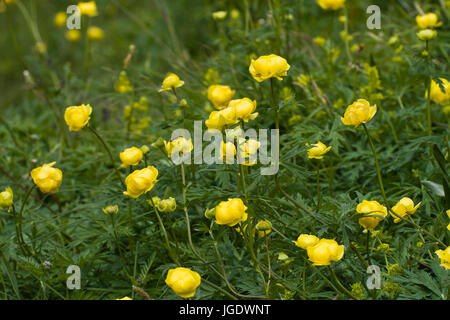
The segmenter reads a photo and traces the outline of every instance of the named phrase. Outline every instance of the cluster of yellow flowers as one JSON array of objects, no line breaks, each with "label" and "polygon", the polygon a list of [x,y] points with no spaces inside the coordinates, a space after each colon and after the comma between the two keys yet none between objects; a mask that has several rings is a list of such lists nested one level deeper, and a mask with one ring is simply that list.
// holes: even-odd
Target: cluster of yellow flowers
[{"label": "cluster of yellow flowers", "polygon": [[416,16],[416,21],[417,25],[421,30],[417,33],[418,39],[424,41],[428,41],[436,37],[437,35],[437,31],[433,29],[439,27],[443,24],[443,23],[438,21],[438,16],[434,13],[426,13],[428,14],[420,15]]},{"label": "cluster of yellow flowers", "polygon": [[339,244],[334,240],[324,238],[320,240],[316,235],[302,234],[298,237],[297,241],[293,241],[296,246],[308,251],[307,252],[308,258],[315,266],[323,266],[330,265],[332,261],[336,262],[342,259],[344,252],[344,246]]}]

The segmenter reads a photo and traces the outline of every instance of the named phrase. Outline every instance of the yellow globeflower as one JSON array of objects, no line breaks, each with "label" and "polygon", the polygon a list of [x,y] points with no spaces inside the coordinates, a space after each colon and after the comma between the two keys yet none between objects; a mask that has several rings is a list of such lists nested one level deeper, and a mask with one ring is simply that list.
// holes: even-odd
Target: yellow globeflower
[{"label": "yellow globeflower", "polygon": [[337,261],[341,260],[344,254],[344,246],[338,244],[335,240],[325,239],[320,239],[318,243],[313,246],[307,247],[307,254],[310,261],[316,266],[323,266],[330,265],[331,261]]},{"label": "yellow globeflower", "polygon": [[75,42],[79,40],[81,36],[81,32],[80,31],[76,29],[71,29],[73,30],[68,30],[65,34],[66,39],[71,42]]},{"label": "yellow globeflower", "polygon": [[236,155],[236,148],[233,142],[229,142],[223,143],[225,142],[221,141],[220,155],[219,156],[222,160],[223,158],[223,162],[233,162]]},{"label": "yellow globeflower", "polygon": [[214,129],[221,130],[226,126],[230,126],[236,124],[238,121],[236,115],[236,109],[231,107],[227,107],[219,111],[213,111],[211,112],[209,117],[205,122],[205,124],[209,130]]},{"label": "yellow globeflower", "polygon": [[69,127],[69,131],[79,131],[87,125],[90,119],[90,116],[92,112],[92,108],[89,104],[85,105],[83,104],[79,106],[73,106],[66,108],[64,116],[66,123]]},{"label": "yellow globeflower", "polygon": [[432,80],[431,85],[430,95],[430,99],[434,102],[439,104],[444,105],[450,102],[450,84],[448,80],[444,78],[439,78],[442,82],[444,89],[445,92],[442,91],[440,87],[436,81]]},{"label": "yellow globeflower", "polygon": [[213,12],[212,15],[214,20],[224,20],[226,17],[228,13],[227,11],[215,11],[217,12]]},{"label": "yellow globeflower", "polygon": [[440,265],[444,267],[446,269],[450,269],[450,246],[449,246],[444,250],[439,250],[435,251],[436,254],[439,258],[441,263]]},{"label": "yellow globeflower", "polygon": [[364,99],[359,99],[348,106],[345,112],[344,117],[341,117],[341,121],[346,125],[351,125],[357,127],[361,124],[367,122],[373,118],[377,111],[376,105],[370,107],[370,103]]},{"label": "yellow globeflower", "polygon": [[[317,143],[313,145],[308,149],[307,148],[308,158],[311,159],[323,159],[323,155],[324,155],[330,151],[331,147],[331,146],[328,147],[320,141],[317,142]],[[309,146],[308,142],[306,145]]]},{"label": "yellow globeflower", "polygon": [[58,12],[57,12],[54,18],[54,23],[58,28],[62,28],[66,23],[66,21],[67,17],[66,12],[62,11]]},{"label": "yellow globeflower", "polygon": [[428,14],[420,15],[416,16],[416,21],[419,28],[424,29],[429,28],[438,27],[442,25],[442,24],[443,23],[438,21],[438,17],[436,14],[432,13],[426,13]]},{"label": "yellow globeflower", "polygon": [[153,188],[157,181],[158,171],[155,167],[149,165],[148,167],[140,170],[136,170],[126,177],[125,183],[128,190],[123,193],[132,198],[137,198],[143,194],[148,192]]},{"label": "yellow globeflower", "polygon": [[392,206],[392,212],[391,210],[390,214],[394,219],[394,223],[398,223],[398,222],[402,221],[402,217],[404,220],[409,215],[410,215],[414,214],[416,210],[420,207],[421,203],[420,201],[417,205],[414,205],[414,201],[407,197],[403,197],[393,208]]},{"label": "yellow globeflower", "polygon": [[62,182],[63,176],[61,169],[53,168],[56,162],[51,163],[42,165],[43,166],[35,168],[29,172],[34,182],[39,188],[43,193],[54,193],[58,192],[58,190]]},{"label": "yellow globeflower", "polygon": [[121,71],[118,79],[115,81],[114,86],[114,90],[119,93],[124,93],[133,90],[133,87],[129,79],[128,79],[126,71]]},{"label": "yellow globeflower", "polygon": [[287,72],[290,68],[290,66],[285,59],[279,56],[274,54],[269,54],[271,55],[262,56],[254,60],[252,59],[250,64],[249,71],[253,78],[259,82],[261,82],[270,78],[277,78],[278,80],[282,80],[282,77],[287,75]]},{"label": "yellow globeflower", "polygon": [[235,113],[236,120],[243,120],[244,122],[248,122],[249,120],[253,120],[258,116],[258,112],[254,112],[256,108],[256,101],[253,101],[248,98],[241,98],[243,99],[238,99],[232,100],[229,102],[228,107],[233,109]]},{"label": "yellow globeflower", "polygon": [[422,29],[424,30],[420,30],[417,34],[418,39],[422,41],[427,41],[431,40],[437,36],[437,31],[432,29]]},{"label": "yellow globeflower", "polygon": [[97,41],[103,39],[104,35],[104,31],[99,27],[95,26],[90,26],[87,31],[87,36],[90,40]]},{"label": "yellow globeflower", "polygon": [[318,4],[322,9],[327,10],[337,10],[344,7],[345,3],[345,0],[316,0]]},{"label": "yellow globeflower", "polygon": [[208,98],[213,104],[217,109],[221,109],[225,107],[228,104],[235,94],[235,90],[232,90],[229,86],[221,85],[211,85],[208,89]]},{"label": "yellow globeflower", "polygon": [[305,234],[301,234],[297,239],[297,241],[293,241],[293,242],[296,246],[306,250],[309,247],[314,246],[319,242],[319,238],[317,236],[313,235]]},{"label": "yellow globeflower", "polygon": [[449,218],[450,218],[450,209],[446,210],[446,213]]},{"label": "yellow globeflower", "polygon": [[181,81],[179,77],[175,74],[173,73],[169,73],[165,78],[163,81],[161,89],[158,92],[167,91],[183,86],[184,85],[184,81]]},{"label": "yellow globeflower", "polygon": [[187,268],[180,267],[173,269],[169,269],[165,282],[174,292],[174,293],[183,298],[189,298],[194,296],[198,287],[201,282],[201,278],[198,273]]},{"label": "yellow globeflower", "polygon": [[219,203],[216,207],[215,211],[215,215],[216,223],[220,225],[227,225],[232,227],[239,223],[247,220],[248,215],[246,212],[247,208],[244,204],[242,200],[238,198],[234,198],[227,201],[223,201]]},{"label": "yellow globeflower", "polygon": [[375,201],[371,201],[363,200],[363,202],[359,204],[356,209],[357,213],[364,214],[365,217],[359,218],[359,224],[367,230],[371,230],[375,228],[379,223],[381,221],[387,216],[387,210],[385,206],[382,206],[379,202]]},{"label": "yellow globeflower", "polygon": [[256,140],[250,139],[240,144],[239,147],[240,158],[242,159],[243,163],[241,164],[248,166],[252,166],[256,164],[257,160],[256,161],[257,155],[257,150],[258,150],[260,146],[260,142]]},{"label": "yellow globeflower", "polygon": [[126,148],[123,152],[121,152],[119,156],[122,163],[121,167],[134,166],[139,164],[143,157],[143,153],[141,149],[136,147]]},{"label": "yellow globeflower", "polygon": [[2,192],[0,192],[0,209],[8,209],[8,213],[13,204],[13,192],[11,188],[10,187],[6,187],[6,189]]},{"label": "yellow globeflower", "polygon": [[89,1],[87,2],[79,2],[78,5],[80,12],[81,15],[86,15],[90,17],[97,16],[98,14],[96,3],[95,1]]},{"label": "yellow globeflower", "polygon": [[164,141],[164,143],[165,149],[169,158],[171,157],[173,153],[179,154],[180,153],[186,154],[190,153],[193,149],[192,139],[185,139],[185,138],[181,136],[177,138],[169,141],[169,142]]}]

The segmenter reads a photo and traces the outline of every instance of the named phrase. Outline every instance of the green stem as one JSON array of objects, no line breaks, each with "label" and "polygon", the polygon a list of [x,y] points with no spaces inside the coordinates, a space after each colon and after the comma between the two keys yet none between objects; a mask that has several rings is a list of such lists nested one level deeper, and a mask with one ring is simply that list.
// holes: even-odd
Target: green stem
[{"label": "green stem", "polygon": [[271,95],[271,99],[273,110],[274,108],[275,122],[275,128],[278,129],[279,129],[279,109],[275,102],[274,85],[274,78],[270,78]]},{"label": "green stem", "polygon": [[89,126],[88,125],[89,130],[95,135],[104,147],[107,152],[110,159],[113,167],[122,186],[123,187],[125,188],[126,186],[122,179],[121,173],[120,172],[116,166],[115,163],[114,158],[112,154],[110,149],[104,140],[100,135],[93,127]]},{"label": "green stem", "polygon": [[20,238],[24,247],[24,248],[27,253],[26,255],[33,255],[34,257],[34,254],[29,251],[27,246],[23,237],[23,222],[22,224],[23,219],[23,215],[24,209],[29,198],[29,197],[36,186],[34,184],[28,191],[22,203],[22,205],[19,213],[18,222],[18,226]]},{"label": "green stem", "polygon": [[111,221],[113,229],[115,243],[118,250],[119,251],[120,259],[122,263],[125,268],[125,272],[127,273],[127,276],[130,276],[130,270],[127,268],[129,268],[123,255],[123,254],[119,241],[116,229],[114,218],[113,214],[109,214],[110,216]]},{"label": "green stem", "polygon": [[328,266],[329,269],[334,279],[338,285],[344,292],[347,295],[351,298],[355,300],[357,300],[357,298],[353,296],[351,292],[343,286],[344,285],[340,282],[331,266]]},{"label": "green stem", "polygon": [[317,207],[316,211],[319,212],[320,210],[321,197],[320,186],[320,165],[318,164],[316,169],[317,175],[316,183],[317,187]]},{"label": "green stem", "polygon": [[386,196],[383,184],[380,168],[377,157],[377,155],[374,144],[367,128],[365,124],[363,123],[362,125],[364,129],[370,143],[373,155],[375,162],[380,189],[384,200],[384,202],[388,210],[389,212],[390,210],[390,209]]},{"label": "green stem", "polygon": [[370,250],[370,232],[371,231],[367,230],[366,243],[366,247],[367,257],[368,265],[371,265]]},{"label": "green stem", "polygon": [[427,93],[427,104],[426,109],[427,115],[427,119],[428,135],[431,136],[432,134],[432,127],[431,108],[431,97],[430,99],[431,93],[431,86],[432,80],[430,76]]}]

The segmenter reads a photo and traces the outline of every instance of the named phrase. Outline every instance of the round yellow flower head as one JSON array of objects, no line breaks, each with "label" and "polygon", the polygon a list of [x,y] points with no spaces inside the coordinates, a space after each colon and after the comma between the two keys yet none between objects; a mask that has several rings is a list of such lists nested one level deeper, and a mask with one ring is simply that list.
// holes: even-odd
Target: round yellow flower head
[{"label": "round yellow flower head", "polygon": [[445,92],[443,92],[436,81],[432,80],[431,85],[430,95],[430,99],[434,102],[439,104],[444,105],[450,102],[450,84],[448,80],[444,78],[439,78],[442,82]]},{"label": "round yellow flower head", "polygon": [[248,215],[246,212],[247,208],[244,204],[242,200],[238,198],[234,198],[227,201],[222,201],[216,206],[215,211],[215,215],[216,223],[220,225],[227,225],[232,227],[239,223],[247,220]]},{"label": "round yellow flower head", "polygon": [[198,273],[187,268],[180,267],[173,269],[169,269],[165,282],[174,292],[174,293],[183,298],[189,298],[194,296],[198,287],[201,282],[201,278]]},{"label": "round yellow flower head", "polygon": [[13,192],[11,188],[10,187],[6,187],[6,189],[2,192],[0,192],[0,209],[8,209],[8,213],[13,203]]},{"label": "round yellow flower head", "polygon": [[164,143],[165,149],[169,158],[175,153],[177,154],[181,153],[186,154],[190,153],[193,149],[192,139],[185,139],[185,138],[181,136],[177,138],[169,141],[169,142],[164,141]]},{"label": "round yellow flower head", "polygon": [[121,71],[121,72],[118,79],[115,81],[114,86],[114,90],[119,93],[124,93],[132,90],[133,88],[130,81],[127,76],[127,74],[125,71]]},{"label": "round yellow flower head", "polygon": [[437,27],[441,26],[442,24],[443,23],[438,21],[438,17],[436,14],[432,13],[426,13],[428,14],[420,15],[416,16],[416,18],[417,26],[422,29]]},{"label": "round yellow flower head", "polygon": [[126,296],[122,298],[118,298],[115,300],[133,300],[133,299],[127,296]]},{"label": "round yellow flower head", "polygon": [[158,202],[157,207],[160,212],[172,212],[176,210],[176,200],[172,197],[167,198],[169,199],[163,199]]},{"label": "round yellow flower head", "polygon": [[368,230],[374,229],[379,223],[381,221],[387,216],[387,211],[386,207],[381,205],[378,201],[371,201],[363,200],[363,202],[359,204],[356,209],[357,213],[364,214],[365,217],[359,218],[359,224],[364,228]]},{"label": "round yellow flower head", "polygon": [[81,36],[81,32],[80,31],[76,29],[71,29],[73,30],[68,30],[65,34],[66,39],[71,42],[75,42],[79,40]]},{"label": "round yellow flower head", "polygon": [[221,143],[220,154],[219,157],[224,160],[222,161],[225,163],[230,163],[234,162],[234,159],[236,155],[236,148],[234,144],[235,143],[229,142],[224,143],[222,140]]},{"label": "round yellow flower head", "polygon": [[285,59],[279,56],[274,54],[269,54],[271,55],[262,56],[254,60],[252,59],[250,64],[249,71],[253,78],[259,82],[261,82],[270,78],[277,78],[278,80],[282,80],[282,77],[287,75],[287,72],[290,68],[290,66]]},{"label": "round yellow flower head", "polygon": [[[260,142],[256,140],[250,139],[246,141],[244,142],[246,143],[240,143],[239,146],[239,155],[242,160],[242,164],[248,166],[252,166],[256,164],[257,162],[257,150],[258,150],[260,146]],[[241,140],[243,139],[238,139]]]},{"label": "round yellow flower head", "polygon": [[92,112],[92,108],[89,104],[85,105],[83,104],[79,106],[73,106],[66,108],[64,116],[66,123],[69,127],[69,131],[79,131],[87,125],[90,119],[90,116]]},{"label": "round yellow flower head", "polygon": [[235,125],[238,121],[236,117],[236,109],[231,107],[227,107],[219,111],[212,111],[210,114],[209,118],[205,121],[205,125],[207,126],[208,130],[214,130],[212,129],[221,130],[226,126]]},{"label": "round yellow flower head", "polygon": [[327,10],[337,10],[344,7],[345,3],[345,0],[316,0],[318,4],[322,9]]},{"label": "round yellow flower head", "polygon": [[420,202],[416,205],[414,205],[414,201],[407,197],[403,197],[393,208],[392,206],[392,212],[391,210],[390,214],[394,219],[394,223],[398,223],[398,222],[402,221],[402,217],[404,220],[409,215],[410,215],[414,214],[421,204],[421,202]]},{"label": "round yellow flower head", "polygon": [[226,17],[228,13],[227,11],[215,11],[217,12],[213,12],[212,15],[214,20],[224,20]]},{"label": "round yellow flower head", "polygon": [[208,92],[207,94],[209,99],[217,109],[221,109],[225,107],[228,104],[235,94],[235,90],[232,90],[229,86],[221,85],[212,85],[208,87]]},{"label": "round yellow flower head", "polygon": [[359,99],[354,102],[349,106],[347,108],[344,115],[341,119],[342,123],[346,125],[353,125],[356,129],[360,124],[365,123],[372,119],[376,113],[377,109],[376,105],[370,107],[370,103],[364,99]]},{"label": "round yellow flower head", "polygon": [[66,23],[66,21],[67,17],[66,12],[62,11],[58,12],[57,12],[54,18],[54,23],[58,28],[62,28]]},{"label": "round yellow flower head", "polygon": [[258,112],[254,112],[256,108],[256,101],[253,101],[248,98],[241,98],[243,99],[238,99],[232,100],[229,102],[228,107],[233,109],[235,113],[236,120],[243,120],[244,122],[248,122],[249,120],[253,120],[258,116]]},{"label": "round yellow flower head", "polygon": [[81,15],[86,15],[90,17],[97,16],[98,14],[96,3],[95,1],[89,1],[87,2],[79,2],[78,5],[80,12]]},{"label": "round yellow flower head", "polygon": [[117,214],[119,209],[118,206],[119,205],[110,205],[102,209],[103,212],[108,215],[115,214]]},{"label": "round yellow flower head", "polygon": [[306,250],[309,247],[315,246],[319,241],[319,238],[316,236],[314,235],[302,234],[297,238],[297,241],[293,241],[293,242],[296,246]]},{"label": "round yellow flower head", "polygon": [[148,167],[140,170],[136,170],[126,177],[125,183],[128,190],[123,193],[132,198],[137,198],[143,194],[148,192],[153,188],[157,181],[158,171],[155,167],[149,165]]},{"label": "round yellow flower head", "polygon": [[136,147],[126,148],[123,152],[120,153],[120,159],[122,163],[121,167],[134,166],[139,164],[143,157],[143,153],[141,149]]},{"label": "round yellow flower head", "polygon": [[165,78],[163,81],[161,89],[160,88],[159,92],[172,90],[172,89],[180,87],[184,85],[184,81],[181,81],[179,77],[175,74],[173,73],[169,73]]},{"label": "round yellow flower head", "polygon": [[98,41],[104,38],[104,32],[100,27],[94,26],[90,26],[87,31],[87,36],[90,40],[97,41]]},{"label": "round yellow flower head", "polygon": [[330,265],[331,261],[337,261],[341,260],[344,254],[344,246],[339,244],[334,240],[324,239],[320,239],[318,243],[313,246],[307,247],[307,254],[310,261],[316,266],[323,266]]},{"label": "round yellow flower head", "polygon": [[[328,147],[320,141],[308,148],[307,151],[309,160],[310,159],[323,159],[323,155],[324,155],[330,151],[331,147],[331,146]],[[308,142],[306,145],[309,146]]]},{"label": "round yellow flower head", "polygon": [[444,250],[439,250],[435,251],[436,254],[439,258],[441,263],[440,265],[444,267],[446,270],[450,269],[450,246],[449,246]]},{"label": "round yellow flower head", "polygon": [[259,220],[255,227],[255,228],[258,232],[258,236],[261,237],[263,237],[269,234],[272,230],[272,223],[268,220],[264,219],[266,220]]},{"label": "round yellow flower head", "polygon": [[422,41],[428,41],[436,37],[437,35],[437,31],[432,29],[424,29],[420,31],[417,34],[418,39]]},{"label": "round yellow flower head", "polygon": [[45,164],[40,167],[34,168],[30,173],[32,178],[34,182],[39,188],[43,193],[54,193],[58,192],[58,190],[62,182],[63,175],[61,170],[53,167],[57,162],[51,162],[53,163]]}]

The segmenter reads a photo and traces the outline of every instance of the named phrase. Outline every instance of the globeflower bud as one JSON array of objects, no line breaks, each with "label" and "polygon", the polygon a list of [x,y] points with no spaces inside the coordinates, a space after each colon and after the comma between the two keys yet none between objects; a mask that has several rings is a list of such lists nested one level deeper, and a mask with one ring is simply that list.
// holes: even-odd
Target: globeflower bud
[{"label": "globeflower bud", "polygon": [[327,10],[337,10],[344,7],[345,3],[345,0],[316,0],[318,4],[322,9]]},{"label": "globeflower bud", "polygon": [[379,223],[381,221],[387,216],[387,209],[378,202],[376,201],[371,201],[363,200],[363,202],[359,204],[356,209],[357,213],[364,214],[365,217],[359,218],[359,224],[367,230],[371,230],[375,228]]},{"label": "globeflower bud", "polygon": [[239,223],[247,220],[248,215],[246,212],[247,208],[244,204],[242,200],[238,198],[234,198],[227,201],[222,201],[216,206],[215,210],[216,214],[215,215],[216,223],[220,225],[227,225],[232,227]]},{"label": "globeflower bud", "polygon": [[228,13],[227,11],[215,11],[217,12],[213,12],[212,15],[214,20],[224,20],[226,17]]},{"label": "globeflower bud", "polygon": [[[320,141],[318,142],[307,149],[308,157],[310,159],[323,159],[323,155],[330,151],[331,147],[331,146],[328,147]],[[309,146],[308,142],[306,145]]]},{"label": "globeflower bud", "polygon": [[62,11],[59,12],[58,11],[54,18],[54,23],[58,28],[62,28],[66,23],[66,21],[67,17],[66,12]]},{"label": "globeflower bud", "polygon": [[90,17],[96,16],[98,15],[96,3],[95,1],[90,1],[88,2],[79,2],[78,5],[80,12],[81,15],[86,15]]},{"label": "globeflower bud", "polygon": [[138,165],[143,158],[143,153],[141,149],[136,147],[126,148],[123,152],[120,153],[120,159],[122,163],[121,167],[125,168],[125,167]]},{"label": "globeflower bud", "polygon": [[208,89],[208,98],[213,104],[217,109],[221,109],[227,105],[233,97],[235,94],[235,90],[232,90],[229,86],[221,85],[211,85]]},{"label": "globeflower bud", "polygon": [[125,183],[128,190],[123,193],[132,198],[137,198],[143,194],[148,192],[153,188],[157,181],[158,171],[155,167],[149,165],[148,167],[140,170],[136,170],[126,177]]},{"label": "globeflower bud", "polygon": [[266,220],[261,220],[257,223],[255,227],[258,232],[258,234],[261,238],[262,237],[269,234],[271,232],[272,228],[272,223],[268,220],[264,219]]},{"label": "globeflower bud", "polygon": [[204,214],[207,219],[211,219],[215,218],[215,208],[211,209],[209,209],[207,208],[205,212],[205,214]]},{"label": "globeflower bud", "polygon": [[188,106],[186,99],[181,99],[181,101],[179,103],[179,107],[183,108]]},{"label": "globeflower bud", "polygon": [[163,81],[161,89],[158,92],[167,91],[183,86],[184,85],[184,81],[181,81],[179,77],[175,74],[173,73],[169,73],[165,78]]},{"label": "globeflower bud", "polygon": [[316,236],[315,235],[301,234],[297,239],[297,241],[293,241],[293,242],[296,246],[306,250],[307,248],[315,245],[319,242],[319,238]]},{"label": "globeflower bud", "polygon": [[370,103],[364,99],[359,99],[354,102],[349,106],[347,108],[344,115],[341,119],[342,123],[346,125],[352,125],[356,128],[361,124],[367,122],[373,118],[377,111],[376,105],[370,107]]},{"label": "globeflower bud", "polygon": [[79,131],[87,125],[90,119],[90,116],[92,112],[92,109],[90,105],[86,105],[82,104],[81,106],[73,106],[66,108],[64,116],[65,121],[68,126],[70,131]]},{"label": "globeflower bud", "polygon": [[163,145],[164,147],[165,142],[160,136],[156,141],[151,144],[152,147],[158,149],[162,147]]},{"label": "globeflower bud", "polygon": [[90,26],[87,31],[87,35],[88,39],[95,41],[98,41],[104,38],[104,32],[100,27],[94,26]]},{"label": "globeflower bud", "polygon": [[429,29],[426,29],[419,31],[417,34],[418,39],[422,41],[428,41],[436,37],[437,35],[437,31],[435,30]]},{"label": "globeflower bud", "polygon": [[337,261],[341,260],[344,254],[344,246],[339,244],[334,240],[324,239],[320,239],[316,245],[307,247],[307,254],[310,261],[316,266],[323,266],[330,265],[331,261]]},{"label": "globeflower bud", "polygon": [[102,209],[104,213],[108,215],[117,214],[119,209],[118,206],[119,205],[110,205]]},{"label": "globeflower bud", "polygon": [[140,149],[144,155],[148,153],[149,153],[150,149],[147,145],[144,145],[140,147]]},{"label": "globeflower bud", "polygon": [[2,192],[0,192],[0,209],[8,209],[8,213],[13,204],[13,192],[11,188],[10,187],[6,187],[6,189]]},{"label": "globeflower bud", "polygon": [[281,81],[283,76],[287,76],[287,72],[290,68],[290,66],[285,59],[281,57],[274,54],[270,54],[272,55],[262,56],[255,60],[252,59],[250,64],[249,71],[252,76],[256,81],[261,82],[270,78],[275,78]]},{"label": "globeflower bud", "polygon": [[170,197],[167,199],[160,200],[157,206],[159,211],[162,212],[172,212],[176,210],[176,200],[172,197]]},{"label": "globeflower bud", "polygon": [[39,188],[43,193],[56,193],[58,190],[62,182],[63,175],[61,170],[53,167],[57,162],[52,162],[52,163],[41,165],[43,166],[35,168],[29,172],[34,182]]},{"label": "globeflower bud", "polygon": [[121,71],[118,79],[115,81],[114,86],[114,90],[119,93],[124,93],[133,90],[133,86],[132,86],[130,81],[127,76],[127,74],[125,71]]},{"label": "globeflower bud", "polygon": [[198,273],[187,268],[179,267],[180,268],[170,269],[168,272],[165,282],[174,292],[174,293],[183,298],[189,298],[195,295],[197,287],[201,284],[201,278]]}]

